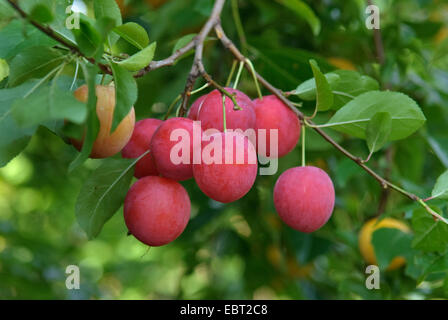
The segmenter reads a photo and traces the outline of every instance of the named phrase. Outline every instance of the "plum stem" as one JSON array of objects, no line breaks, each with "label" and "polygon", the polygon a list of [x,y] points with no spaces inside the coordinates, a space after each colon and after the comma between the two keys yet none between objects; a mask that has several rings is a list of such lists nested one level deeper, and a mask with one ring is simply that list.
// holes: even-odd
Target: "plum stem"
[{"label": "plum stem", "polygon": [[[247,59],[226,35],[220,23],[220,16],[224,6],[225,0],[216,0],[210,15],[200,32],[189,42],[184,46],[176,51],[170,56],[162,60],[154,60],[148,65],[133,75],[137,78],[141,77],[151,71],[162,67],[174,65],[177,60],[192,50],[195,50],[194,62],[187,80],[183,94],[181,96],[182,102],[179,111],[179,116],[184,116],[187,110],[188,101],[196,81],[201,76],[206,80],[208,84],[217,88],[223,95],[227,96],[233,101],[235,110],[240,108],[236,102],[235,95],[230,93],[212,79],[212,78],[206,71],[202,59],[204,43],[209,33],[213,28],[222,45],[241,63],[239,69],[245,68],[251,72],[251,65],[247,63]],[[362,159],[352,154],[322,130],[321,126],[317,126],[310,120],[306,121],[304,114],[297,109],[287,98],[283,92],[275,87],[254,70],[252,70],[258,82],[278,98],[295,113],[297,117],[345,156],[353,161],[381,184],[384,189],[390,188],[404,195],[410,199],[418,203],[430,214],[436,219],[448,224],[448,220],[441,216],[431,208],[420,198],[416,195],[405,190],[397,186],[381,176],[369,167],[363,163]],[[99,67],[104,74],[112,74],[111,68],[108,65],[100,63],[93,58],[86,57],[77,46],[61,36],[48,26],[44,26],[29,18],[28,14],[24,11],[12,0],[6,0],[19,14],[23,18],[29,21],[32,25],[58,42],[75,54],[86,59],[89,62]],[[381,40],[379,31],[375,36],[377,48],[378,59],[380,63],[384,62],[384,51]],[[241,74],[240,69],[233,88],[236,88]],[[252,49],[246,42],[247,48]]]},{"label": "plum stem", "polygon": [[306,131],[306,126],[304,122],[302,125],[302,167],[306,166],[306,137],[305,139]]},{"label": "plum stem", "polygon": [[250,71],[253,77],[255,84],[258,96],[261,101],[263,98],[259,84],[258,80],[256,76],[256,72],[254,67],[252,63],[249,59],[246,58],[245,63],[249,65]]},{"label": "plum stem", "polygon": [[226,83],[226,87],[229,87],[230,84],[234,73],[238,62],[236,59],[234,59],[232,65],[231,70],[227,79]]},{"label": "plum stem", "polygon": [[240,62],[238,70],[235,81],[233,85],[233,89],[236,89],[239,83],[239,82],[242,72],[244,65],[244,61],[240,61]]}]

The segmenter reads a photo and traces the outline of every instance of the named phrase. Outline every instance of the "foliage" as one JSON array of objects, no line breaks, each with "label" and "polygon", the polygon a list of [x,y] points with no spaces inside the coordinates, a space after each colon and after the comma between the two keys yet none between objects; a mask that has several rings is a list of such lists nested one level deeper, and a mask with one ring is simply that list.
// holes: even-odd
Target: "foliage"
[{"label": "foliage", "polygon": [[[312,234],[297,233],[281,223],[274,209],[271,193],[277,177],[285,170],[300,163],[300,146],[280,160],[277,175],[258,177],[254,187],[242,200],[226,205],[209,200],[192,181],[183,182],[192,200],[192,217],[183,235],[167,247],[149,249],[127,235],[120,204],[131,182],[132,161],[120,159],[93,160],[87,159],[98,131],[94,94],[83,105],[70,92],[86,82],[93,93],[95,84],[113,81],[117,89],[117,102],[113,118],[114,129],[134,105],[138,120],[147,117],[163,118],[173,100],[183,91],[193,57],[187,53],[171,67],[154,70],[137,79],[132,76],[155,59],[161,60],[184,46],[198,33],[211,12],[212,0],[119,1],[122,12],[114,0],[84,1],[88,11],[80,15],[80,29],[65,28],[67,0],[22,0],[17,2],[34,21],[50,26],[62,40],[80,50],[69,50],[18,16],[5,0],[0,1],[0,253],[0,298],[155,298],[188,298],[397,299],[448,298],[448,225],[434,219],[421,205],[392,190],[386,190],[356,164],[333,148],[308,127],[306,138],[308,163],[325,169],[334,180],[337,198],[335,211],[327,226]],[[448,170],[448,36],[448,6],[441,1],[403,0],[378,2],[382,13],[381,30],[386,58],[384,64],[377,63],[372,30],[365,28],[365,2],[356,0],[300,1],[241,0],[237,3],[243,27],[243,38],[228,0],[220,17],[227,34],[248,54],[258,72],[275,86],[289,93],[290,100],[302,103],[300,110],[307,116],[317,114],[313,121],[345,148],[362,159],[370,157],[369,166],[402,188],[422,198],[432,197],[427,202],[433,211],[447,218]],[[358,250],[357,235],[364,222],[378,214],[406,221],[413,228],[412,236],[388,229],[375,232],[373,242],[381,266],[386,266],[397,253],[407,258],[406,268],[381,272],[381,290],[368,290],[365,286],[365,264]],[[212,36],[205,41],[204,63],[215,80],[224,84],[234,59]],[[80,265],[82,277],[80,290],[70,291],[65,288],[65,267],[71,264]],[[87,128],[83,148],[80,154],[67,142],[84,124]],[[254,98],[257,93],[251,73],[244,72],[238,87]],[[92,59],[102,64],[94,67]],[[110,73],[102,76],[105,67]]]}]

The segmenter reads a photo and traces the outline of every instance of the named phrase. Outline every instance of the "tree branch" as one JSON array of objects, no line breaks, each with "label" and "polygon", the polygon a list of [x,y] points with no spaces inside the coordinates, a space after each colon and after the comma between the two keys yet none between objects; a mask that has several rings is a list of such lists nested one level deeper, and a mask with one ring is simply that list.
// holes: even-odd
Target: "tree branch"
[{"label": "tree branch", "polygon": [[[434,217],[448,224],[448,220],[438,214],[428,206],[424,205],[424,201],[416,195],[405,190],[399,187],[382,177],[369,167],[363,163],[362,159],[352,154],[335,141],[320,128],[314,126],[314,122],[306,121],[311,125],[310,127],[317,132],[317,133],[345,156],[353,161],[370,175],[378,181],[384,189],[390,188],[404,195],[410,199],[417,202],[421,205]],[[243,62],[247,70],[251,71],[246,58],[226,35],[221,25],[219,23],[215,28],[215,32],[225,48],[229,50],[234,56],[238,60]],[[282,92],[271,84],[255,71],[255,74],[259,82],[268,90],[276,96],[290,108],[298,117],[304,123],[305,116],[282,94]]]},{"label": "tree branch", "polygon": [[[211,85],[215,87],[224,94],[231,98],[236,107],[237,105],[234,95],[230,93],[212,79],[212,78],[206,71],[203,64],[203,52],[204,42],[210,31],[214,28],[218,38],[226,49],[230,51],[237,60],[241,61],[249,72],[253,72],[260,83],[289,107],[305,125],[309,124],[312,129],[316,131],[319,135],[345,156],[353,161],[381,184],[384,189],[390,188],[404,195],[410,199],[417,202],[427,210],[433,217],[442,221],[448,224],[448,220],[441,216],[433,210],[420,198],[416,195],[406,191],[382,177],[370,168],[364,164],[362,159],[353,155],[334,140],[320,128],[316,127],[312,121],[305,121],[305,116],[285,96],[282,92],[271,84],[260,75],[252,69],[250,64],[246,58],[226,35],[220,23],[220,15],[224,6],[225,0],[216,0],[211,15],[199,33],[194,39],[165,59],[158,61],[153,61],[147,66],[133,76],[140,77],[153,70],[163,67],[173,65],[175,61],[192,49],[196,50],[194,60],[182,97],[182,103],[179,116],[184,116],[187,110],[188,101],[195,83],[197,79],[201,76]],[[7,0],[10,5],[24,18],[29,20],[31,24],[76,54],[85,58],[90,62],[99,66],[104,73],[112,74],[109,66],[97,62],[92,58],[87,57],[74,45],[59,36],[49,26],[42,26],[38,23],[29,19],[26,13],[17,5],[11,0]],[[380,34],[376,33],[375,39],[377,45],[378,57],[381,64],[384,60],[384,53]]]},{"label": "tree branch", "polygon": [[[380,29],[374,29],[374,37],[376,52],[377,58],[380,65],[383,65],[385,61],[385,53],[383,44],[382,37]],[[372,0],[367,0],[368,6],[373,5],[373,4]]]}]

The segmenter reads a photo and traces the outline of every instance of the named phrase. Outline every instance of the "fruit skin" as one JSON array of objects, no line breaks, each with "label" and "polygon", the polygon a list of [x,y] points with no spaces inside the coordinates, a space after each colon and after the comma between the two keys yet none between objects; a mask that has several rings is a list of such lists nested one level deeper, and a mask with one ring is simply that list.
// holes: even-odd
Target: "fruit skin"
[{"label": "fruit skin", "polygon": [[[162,120],[149,118],[138,121],[136,124],[131,138],[122,151],[122,158],[137,158],[139,157],[150,148],[150,143],[153,135],[157,129],[163,122]],[[152,153],[150,152],[137,162],[135,166],[134,176],[137,178],[141,178],[145,176],[158,175],[158,173]]]},{"label": "fruit skin", "polygon": [[[402,222],[398,220],[390,218],[384,218],[378,222],[378,218],[374,218],[365,223],[361,229],[358,241],[359,247],[361,254],[366,262],[372,265],[377,265],[377,261],[375,255],[374,248],[372,244],[372,236],[373,232],[381,228],[388,228],[397,229],[407,233],[411,232],[408,226]],[[405,258],[400,256],[394,258],[388,266],[387,270],[394,270],[399,268],[405,264],[406,262]]]},{"label": "fruit skin", "polygon": [[[163,176],[177,181],[181,181],[189,179],[193,177],[193,171],[192,167],[193,159],[193,127],[195,125],[200,135],[201,133],[201,128],[190,119],[177,117],[175,118],[171,118],[165,121],[156,131],[153,136],[150,144],[150,148],[153,155],[158,172]],[[173,164],[170,158],[171,149],[180,142],[180,138],[178,141],[170,141],[170,134],[176,129],[184,129],[188,131],[190,138],[190,145],[185,147],[190,149],[190,160],[189,164],[179,163],[181,164]]]},{"label": "fruit skin", "polygon": [[191,106],[188,113],[187,117],[193,120],[197,120],[199,110],[202,105],[203,101],[207,98],[207,95],[203,95],[195,100],[193,104]]},{"label": "fruit skin", "polygon": [[[235,201],[241,198],[250,190],[254,183],[257,175],[258,165],[256,159],[256,152],[254,147],[247,137],[237,132],[227,132],[223,133],[217,133],[209,136],[210,141],[203,141],[202,146],[204,156],[204,148],[215,139],[222,139],[222,151],[221,164],[216,163],[204,162],[203,156],[201,163],[193,165],[193,172],[195,180],[199,187],[206,195],[215,200],[223,203],[227,203]],[[231,164],[225,163],[225,154],[233,151],[233,160]],[[244,159],[243,163],[237,163],[237,152],[242,152],[244,149]],[[225,140],[232,142],[227,144],[227,148]],[[233,146],[233,150],[229,146]]]},{"label": "fruit skin", "polygon": [[[230,88],[225,88],[228,92],[237,94],[235,98],[238,104],[243,110],[234,110],[234,105],[231,99],[227,95],[225,99],[226,117],[226,125],[227,129],[240,129],[244,131],[248,129],[252,129],[255,127],[256,117],[253,104],[250,98],[240,91]],[[214,90],[209,93],[203,102],[198,114],[197,120],[201,121],[202,130],[212,129],[213,128],[223,132],[223,112],[222,95],[218,90]]]},{"label": "fruit skin", "polygon": [[274,189],[274,205],[281,219],[292,228],[299,231],[307,233],[313,232],[319,229],[328,221],[332,214],[334,208],[335,198],[335,193],[333,184],[330,178],[325,171],[316,167],[307,166],[305,167],[297,167],[291,168],[282,173],[276,183]]},{"label": "fruit skin", "polygon": [[258,144],[259,140],[257,135],[257,153],[268,157],[271,155],[270,144],[270,129],[278,129],[278,157],[286,156],[297,144],[300,137],[301,129],[300,121],[293,111],[288,108],[283,102],[274,95],[265,96],[262,100],[256,98],[254,101],[256,116],[256,124],[255,128],[258,136],[259,129],[266,129],[266,144]]},{"label": "fruit skin", "polygon": [[185,189],[178,182],[162,177],[148,176],[139,180],[131,187],[126,196],[124,204],[124,216],[125,222],[130,232],[140,241],[150,246],[161,246],[169,243],[175,240],[184,230],[190,218],[191,205],[189,197]]},{"label": "fruit skin", "polygon": [[[96,88],[97,103],[96,107],[96,111],[100,124],[100,128],[96,139],[94,142],[90,157],[93,158],[106,158],[114,155],[121,151],[131,138],[135,123],[135,112],[133,106],[127,116],[123,119],[113,133],[109,133],[112,126],[113,114],[115,107],[115,88],[112,86],[107,86],[97,85]],[[75,98],[81,102],[86,103],[88,98],[88,87],[83,85],[74,92]],[[82,150],[83,141],[71,139],[72,144],[79,150]]]}]

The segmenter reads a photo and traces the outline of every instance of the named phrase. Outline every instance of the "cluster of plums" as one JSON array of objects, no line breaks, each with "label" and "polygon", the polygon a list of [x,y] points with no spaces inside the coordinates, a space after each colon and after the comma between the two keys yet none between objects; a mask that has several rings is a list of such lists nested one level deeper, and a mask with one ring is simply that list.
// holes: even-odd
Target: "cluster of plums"
[{"label": "cluster of plums", "polygon": [[[189,220],[191,205],[187,192],[178,181],[194,178],[200,189],[210,198],[223,203],[233,202],[243,197],[253,186],[258,172],[257,153],[271,158],[270,129],[278,129],[278,158],[288,154],[298,143],[301,127],[300,120],[281,100],[274,96],[266,96],[261,99],[252,100],[242,92],[229,88],[225,89],[235,96],[239,108],[236,109],[230,97],[225,97],[226,129],[255,129],[256,134],[261,129],[266,129],[266,144],[254,143],[241,133],[223,129],[223,96],[217,89],[198,98],[192,105],[186,118],[175,117],[164,121],[157,119],[144,119],[136,122],[133,108],[114,131],[110,132],[115,102],[115,89],[111,86],[96,86],[97,112],[100,123],[100,130],[90,157],[102,158],[111,156],[121,151],[123,158],[137,158],[149,150],[147,154],[136,163],[134,174],[138,180],[130,189],[124,202],[124,219],[131,234],[144,243],[150,246],[161,246],[175,240],[184,230]],[[335,193],[332,181],[324,171],[315,167],[305,166],[291,168],[282,173],[274,186],[274,204],[281,219],[292,228],[304,232],[312,232],[323,226],[331,216],[334,207]],[[193,161],[193,151],[188,155],[191,159],[189,163],[173,163],[169,155],[178,142],[170,139],[172,132],[177,129],[183,129],[191,135],[189,150],[193,150],[193,132],[198,129],[201,135],[207,135],[206,139],[201,139],[200,145],[203,151],[213,140],[222,139],[222,161]],[[82,86],[74,93],[77,99],[85,102],[87,98],[87,86]],[[236,149],[244,150],[244,160],[235,162]],[[79,149],[82,144],[79,140],[72,143]],[[208,129],[216,129],[213,133],[207,134]],[[225,161],[227,157],[233,158],[234,162]],[[181,149],[179,155],[185,150]]]}]

